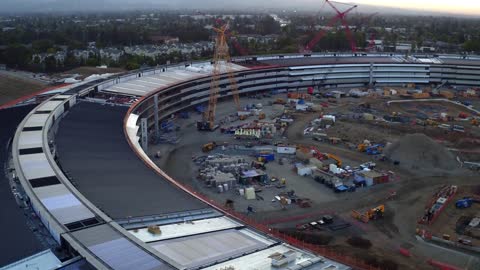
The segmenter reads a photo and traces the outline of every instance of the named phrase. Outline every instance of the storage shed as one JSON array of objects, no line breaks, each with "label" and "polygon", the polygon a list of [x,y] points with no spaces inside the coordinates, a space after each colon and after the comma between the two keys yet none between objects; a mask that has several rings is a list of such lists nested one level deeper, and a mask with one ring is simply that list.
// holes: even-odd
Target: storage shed
[{"label": "storage shed", "polygon": [[371,170],[365,170],[361,171],[355,172],[354,177],[354,183],[358,186],[371,186],[377,184],[384,183],[389,181],[389,175],[377,171]]}]

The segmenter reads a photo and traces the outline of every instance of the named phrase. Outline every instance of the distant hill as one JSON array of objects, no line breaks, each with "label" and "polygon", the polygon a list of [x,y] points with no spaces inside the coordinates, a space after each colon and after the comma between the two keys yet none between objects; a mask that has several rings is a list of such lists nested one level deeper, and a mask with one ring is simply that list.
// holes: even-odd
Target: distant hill
[{"label": "distant hill", "polygon": [[[0,13],[35,12],[60,12],[108,11],[166,9],[212,9],[221,10],[244,9],[254,11],[261,11],[286,9],[291,10],[307,11],[318,10],[322,5],[319,0],[244,0],[240,1],[220,0],[118,0],[0,0]],[[425,15],[453,15],[446,13],[441,13],[422,10],[411,10],[387,7],[364,5],[360,5],[357,12],[364,13],[368,13],[379,12],[383,14]],[[324,11],[331,10],[325,6]]]}]

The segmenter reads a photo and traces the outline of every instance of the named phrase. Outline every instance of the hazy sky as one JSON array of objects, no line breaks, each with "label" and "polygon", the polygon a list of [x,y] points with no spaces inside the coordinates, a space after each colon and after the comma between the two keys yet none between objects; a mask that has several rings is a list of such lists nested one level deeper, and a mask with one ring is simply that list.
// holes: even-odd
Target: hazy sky
[{"label": "hazy sky", "polygon": [[[143,8],[152,9],[160,6],[164,8],[179,8],[202,9],[218,8],[222,9],[237,8],[258,8],[262,9],[277,8],[285,8],[303,10],[319,10],[323,3],[323,0],[0,0],[0,13],[4,12],[27,11],[53,11],[112,10],[142,9]],[[359,5],[358,11],[367,13],[377,11],[397,10],[397,13],[408,13],[404,10],[417,10],[417,16],[419,10],[423,10],[420,14],[430,15],[434,12],[480,16],[480,0],[331,0],[334,1],[349,3],[355,2]],[[375,6],[392,7],[390,8],[375,8],[371,6]],[[323,11],[331,11],[330,7],[324,7]]]},{"label": "hazy sky", "polygon": [[403,8],[410,9],[423,9],[431,11],[449,12],[454,13],[459,13],[473,15],[480,15],[480,0],[363,0],[349,1],[341,0],[341,2],[354,2],[360,4],[365,4],[387,6]]}]

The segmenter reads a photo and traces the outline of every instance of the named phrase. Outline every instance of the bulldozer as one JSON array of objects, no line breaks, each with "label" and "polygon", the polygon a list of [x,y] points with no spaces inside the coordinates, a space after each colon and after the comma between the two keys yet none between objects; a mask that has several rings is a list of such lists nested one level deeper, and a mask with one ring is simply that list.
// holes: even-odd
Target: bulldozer
[{"label": "bulldozer", "polygon": [[217,145],[215,142],[210,142],[208,143],[203,145],[202,147],[202,151],[205,153],[212,151]]},{"label": "bulldozer", "polygon": [[367,223],[371,220],[376,220],[382,218],[384,214],[385,210],[385,206],[384,205],[380,205],[376,207],[369,209],[364,213],[358,212],[360,211],[353,210],[351,214],[353,218],[357,219],[365,223]]}]

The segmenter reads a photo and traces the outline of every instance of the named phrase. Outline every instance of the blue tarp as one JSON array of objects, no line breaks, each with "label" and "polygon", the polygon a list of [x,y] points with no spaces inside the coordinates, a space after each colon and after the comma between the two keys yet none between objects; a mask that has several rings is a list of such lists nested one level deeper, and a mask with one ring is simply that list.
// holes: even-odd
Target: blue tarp
[{"label": "blue tarp", "polygon": [[338,186],[334,189],[337,189],[335,190],[341,192],[349,190],[348,189],[348,187],[344,185],[339,185],[341,186]]},{"label": "blue tarp", "polygon": [[260,157],[265,158],[266,161],[274,161],[275,159],[274,154],[258,154],[257,157]]}]

